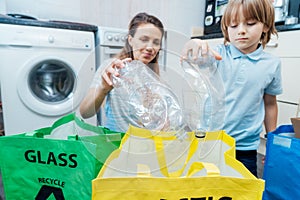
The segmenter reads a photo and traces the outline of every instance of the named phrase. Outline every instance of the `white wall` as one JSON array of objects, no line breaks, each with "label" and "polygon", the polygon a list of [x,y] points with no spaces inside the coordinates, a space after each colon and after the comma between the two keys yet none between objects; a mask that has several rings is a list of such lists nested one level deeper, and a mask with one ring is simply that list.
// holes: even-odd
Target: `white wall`
[{"label": "white wall", "polygon": [[176,31],[190,37],[192,34],[193,27],[203,27],[203,24],[205,1],[203,0],[127,0],[0,0],[1,2],[5,1],[7,13],[18,13],[30,15],[40,19],[44,19],[72,21],[88,23],[100,26],[105,26],[123,28],[127,28],[130,19],[138,12],[144,11],[155,15],[161,19],[167,29]]},{"label": "white wall", "polygon": [[5,1],[6,7],[6,13],[15,13],[29,15],[35,17],[39,19],[64,20],[79,21],[81,20],[81,13],[80,2],[84,0],[27,0],[0,0],[1,1]]}]

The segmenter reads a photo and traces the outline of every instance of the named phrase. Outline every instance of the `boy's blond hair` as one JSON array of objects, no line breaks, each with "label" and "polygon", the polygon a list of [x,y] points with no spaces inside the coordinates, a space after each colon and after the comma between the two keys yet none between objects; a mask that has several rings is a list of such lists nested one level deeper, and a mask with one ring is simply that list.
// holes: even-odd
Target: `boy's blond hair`
[{"label": "boy's blond hair", "polygon": [[264,24],[268,31],[264,33],[262,33],[260,41],[264,48],[269,41],[271,37],[271,35],[276,35],[277,37],[277,31],[275,27],[274,7],[271,1],[272,0],[230,0],[222,18],[221,24],[221,28],[224,36],[224,43],[230,42],[228,34],[228,26],[230,25],[231,21],[233,18],[239,21],[238,11],[241,5],[246,20],[256,20]]}]

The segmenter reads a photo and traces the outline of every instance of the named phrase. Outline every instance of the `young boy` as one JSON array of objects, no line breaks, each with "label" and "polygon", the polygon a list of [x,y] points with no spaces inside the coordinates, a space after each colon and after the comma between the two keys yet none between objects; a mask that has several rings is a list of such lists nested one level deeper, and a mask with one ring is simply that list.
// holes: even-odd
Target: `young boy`
[{"label": "young boy", "polygon": [[230,0],[222,19],[221,26],[224,37],[224,44],[219,45],[215,50],[210,50],[208,45],[205,41],[198,39],[194,39],[187,42],[183,50],[182,59],[187,59],[187,55],[191,52],[194,59],[198,57],[200,50],[202,55],[206,54],[211,51],[217,60],[218,69],[222,77],[226,94],[225,101],[225,107],[226,111],[224,125],[223,129],[236,140],[236,158],[240,161],[257,177],[257,149],[260,141],[260,137],[263,121],[267,133],[277,128],[277,106],[276,95],[282,94],[281,77],[281,64],[280,59],[262,50],[269,41],[272,34],[277,35],[274,22],[274,9],[270,0]]}]

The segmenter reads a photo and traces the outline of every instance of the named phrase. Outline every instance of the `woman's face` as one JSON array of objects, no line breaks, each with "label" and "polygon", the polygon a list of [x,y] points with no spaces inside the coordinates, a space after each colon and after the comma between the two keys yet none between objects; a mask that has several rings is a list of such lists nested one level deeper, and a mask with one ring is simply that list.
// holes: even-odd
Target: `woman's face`
[{"label": "woman's face", "polygon": [[161,47],[161,44],[162,34],[159,28],[150,23],[146,23],[148,24],[142,24],[138,27],[134,36],[133,37],[129,35],[128,38],[129,45],[132,47],[133,52],[134,60],[139,60],[146,64],[150,63],[155,57],[159,51]]}]

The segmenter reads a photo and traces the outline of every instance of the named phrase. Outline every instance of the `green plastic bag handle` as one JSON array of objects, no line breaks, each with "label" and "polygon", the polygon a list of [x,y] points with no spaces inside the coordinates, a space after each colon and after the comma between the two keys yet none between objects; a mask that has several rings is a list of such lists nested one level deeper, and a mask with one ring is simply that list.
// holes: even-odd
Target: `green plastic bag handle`
[{"label": "green plastic bag handle", "polygon": [[[78,117],[77,117],[75,113],[71,113],[69,114],[64,116],[59,119],[52,124],[52,126],[39,129],[30,132],[26,132],[25,135],[26,136],[41,138],[44,138],[44,136],[49,135],[50,135],[53,130],[61,126],[70,122],[75,121],[76,124],[83,129],[86,130],[93,131],[91,132],[102,134],[107,134],[120,133],[118,132],[112,131],[109,129],[105,127],[101,126],[95,126],[87,123]],[[73,140],[78,140],[78,136],[74,135],[72,135],[68,137],[68,139]]]}]

